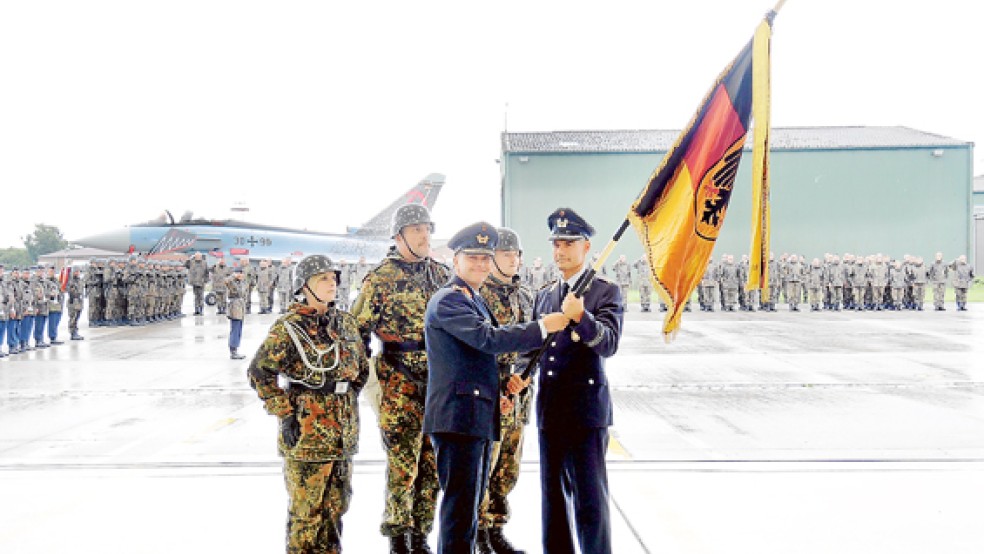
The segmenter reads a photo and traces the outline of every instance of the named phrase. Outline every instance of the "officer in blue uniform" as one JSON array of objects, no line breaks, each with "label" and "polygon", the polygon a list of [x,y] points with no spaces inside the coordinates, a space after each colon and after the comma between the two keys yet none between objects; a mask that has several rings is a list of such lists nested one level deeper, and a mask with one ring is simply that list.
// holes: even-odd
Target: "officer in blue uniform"
[{"label": "officer in blue uniform", "polygon": [[492,444],[500,435],[500,396],[496,353],[533,350],[540,346],[546,334],[565,328],[569,319],[561,313],[549,313],[540,321],[500,327],[477,291],[489,274],[498,234],[491,224],[480,222],[464,228],[451,238],[447,246],[454,251],[454,277],[428,301],[424,319],[428,370],[423,430],[430,438],[435,450],[439,484],[444,493],[440,509],[438,551],[444,554],[454,553],[471,554],[476,540],[478,508],[487,484]]},{"label": "officer in blue uniform", "polygon": [[618,286],[604,277],[597,275],[579,300],[568,292],[587,268],[586,261],[594,229],[572,209],[560,208],[547,217],[554,260],[563,277],[537,292],[534,316],[560,310],[573,320],[568,327],[557,334],[547,346],[540,361],[536,409],[539,432],[543,553],[548,554],[571,554],[575,552],[571,530],[575,530],[581,553],[611,554],[609,499],[605,457],[609,440],[608,427],[612,425],[612,403],[605,368],[605,359],[615,354],[620,340],[623,317],[622,300]]}]

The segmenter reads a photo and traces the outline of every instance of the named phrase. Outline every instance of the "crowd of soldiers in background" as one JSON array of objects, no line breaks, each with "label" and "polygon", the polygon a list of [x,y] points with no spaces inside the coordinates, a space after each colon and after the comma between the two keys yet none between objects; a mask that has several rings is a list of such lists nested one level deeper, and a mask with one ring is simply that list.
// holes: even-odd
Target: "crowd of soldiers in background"
[{"label": "crowd of soldiers in background", "polygon": [[[951,262],[944,262],[942,253],[937,253],[933,263],[927,265],[921,257],[905,255],[902,260],[893,260],[881,254],[865,256],[846,254],[842,257],[832,254],[807,262],[803,256],[783,254],[777,259],[770,254],[769,269],[769,300],[763,302],[759,291],[745,291],[749,268],[749,257],[744,254],[739,262],[732,255],[723,254],[718,261],[710,260],[697,290],[697,300],[702,311],[714,311],[718,304],[722,311],[776,311],[777,302],[786,303],[791,311],[799,311],[800,304],[808,305],[811,311],[870,310],[923,310],[927,286],[932,290],[934,309],[944,311],[944,297],[948,284],[954,288],[958,311],[967,310],[967,292],[975,277],[973,269],[963,255]],[[628,298],[629,288],[638,287],[642,312],[650,312],[653,292],[649,279],[650,270],[645,256],[630,264],[623,255],[609,268],[602,268],[601,274],[613,280],[622,290],[622,298]],[[541,258],[536,258],[522,273],[523,281],[535,290],[556,279],[558,274],[554,265],[544,265]],[[660,311],[666,311],[666,305],[659,301]],[[689,311],[689,299],[685,309]]]},{"label": "crowd of soldiers in background", "polygon": [[[0,264],[0,358],[61,344],[58,338],[58,330],[67,294],[69,317],[68,325],[72,340],[81,340],[78,330],[78,320],[83,304],[83,291],[82,282],[79,275],[56,274],[54,266],[35,266],[28,268],[13,267],[8,274],[4,266]],[[8,350],[3,351],[5,339]]]},{"label": "crowd of soldiers in background", "polygon": [[[272,314],[275,306],[279,306],[279,311],[282,315],[293,300],[291,288],[292,282],[293,260],[288,256],[277,264],[268,259],[261,259],[255,268],[246,258],[236,259],[230,267],[223,258],[210,268],[200,254],[196,254],[187,262],[188,282],[192,287],[194,298],[195,315],[204,315],[205,285],[210,284],[218,315],[227,314],[228,298],[228,281],[236,267],[242,267],[246,284],[246,313],[252,313],[252,299],[255,291],[259,300],[259,314]],[[365,276],[373,266],[362,258],[356,263],[347,263],[344,259],[339,262],[341,272],[336,304],[339,309],[347,309],[353,289],[357,289]]]},{"label": "crowd of soldiers in background", "polygon": [[150,259],[136,254],[123,257],[92,259],[85,270],[85,293],[88,298],[88,326],[93,327],[138,326],[182,317],[181,306],[185,295],[187,272],[186,265],[179,261]]}]

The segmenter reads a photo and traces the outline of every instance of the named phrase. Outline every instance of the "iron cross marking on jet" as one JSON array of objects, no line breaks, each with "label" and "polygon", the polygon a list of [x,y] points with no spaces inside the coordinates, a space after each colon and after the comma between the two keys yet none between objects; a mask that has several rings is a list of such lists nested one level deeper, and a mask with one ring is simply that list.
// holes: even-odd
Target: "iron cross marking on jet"
[{"label": "iron cross marking on jet", "polygon": [[255,246],[259,241],[258,242],[252,235],[248,241],[247,240],[248,244],[252,247],[256,247]]}]

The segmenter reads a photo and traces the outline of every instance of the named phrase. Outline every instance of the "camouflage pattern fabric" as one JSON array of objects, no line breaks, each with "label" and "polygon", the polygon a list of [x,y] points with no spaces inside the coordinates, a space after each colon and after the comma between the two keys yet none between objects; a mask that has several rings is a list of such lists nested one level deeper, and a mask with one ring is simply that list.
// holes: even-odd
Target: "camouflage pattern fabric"
[{"label": "camouflage pattern fabric", "polygon": [[[484,529],[505,524],[509,518],[508,494],[515,488],[519,475],[525,426],[529,422],[531,401],[533,390],[532,385],[516,396],[514,409],[510,412],[503,412],[501,418],[501,439],[494,443],[490,459],[489,482],[479,512],[479,527]],[[500,326],[530,321],[533,310],[533,295],[529,288],[518,283],[506,283],[492,276],[478,290]],[[499,354],[497,358],[500,375],[500,387],[504,388],[513,373],[521,372],[525,367],[518,352]]]},{"label": "camouflage pattern fabric", "polygon": [[[247,370],[248,380],[262,401],[267,412],[280,418],[293,415],[299,423],[300,437],[293,447],[285,443],[282,434],[278,433],[278,449],[284,460],[284,476],[290,503],[287,530],[287,553],[341,552],[342,515],[348,510],[351,497],[351,458],[358,451],[359,423],[358,394],[368,377],[368,362],[355,320],[351,315],[331,308],[323,317],[305,304],[294,304],[274,323]],[[285,390],[278,385],[278,375],[287,378],[292,384]],[[348,383],[343,391],[332,381]],[[313,372],[309,365],[320,368],[334,368]],[[301,335],[292,336],[288,328]],[[323,391],[309,388],[325,387]]]},{"label": "camouflage pattern fabric", "polygon": [[[429,440],[422,433],[422,426],[427,377],[426,352],[419,350],[404,352],[386,352],[376,360],[376,370],[381,392],[379,425],[387,458],[385,506],[380,529],[384,536],[396,536],[415,529],[426,535],[432,529],[438,486],[434,453]],[[381,263],[368,273],[351,312],[357,319],[364,343],[368,345],[372,332],[383,342],[394,343],[423,342],[423,318],[428,299],[448,280],[448,268],[428,258],[418,262],[405,262],[394,249]]]},{"label": "camouflage pattern fabric", "polygon": [[352,494],[351,480],[352,460],[339,460],[327,463],[307,462],[286,458],[284,462],[284,477],[289,496],[289,512],[287,526],[287,554],[305,554],[318,553],[333,554],[341,552],[342,517],[348,510]]}]

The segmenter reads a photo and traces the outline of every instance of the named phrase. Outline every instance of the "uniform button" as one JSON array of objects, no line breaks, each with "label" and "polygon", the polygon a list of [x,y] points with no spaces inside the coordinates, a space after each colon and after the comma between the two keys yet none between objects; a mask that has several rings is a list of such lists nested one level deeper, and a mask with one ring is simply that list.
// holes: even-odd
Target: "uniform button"
[{"label": "uniform button", "polygon": [[555,361],[555,358],[552,356],[551,356],[547,359],[552,362],[553,361]]},{"label": "uniform button", "polygon": [[548,371],[547,374],[548,376],[552,376],[553,374],[553,372],[552,371]]},{"label": "uniform button", "polygon": [[478,389],[474,390],[474,396],[478,396],[480,395],[480,391]]},{"label": "uniform button", "polygon": [[553,347],[557,346],[556,345],[556,342],[554,341],[555,342],[551,342],[550,346]]},{"label": "uniform button", "polygon": [[594,383],[594,379],[589,379],[588,382],[589,385],[593,385]]}]

